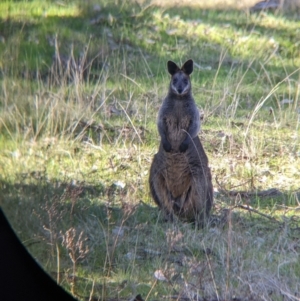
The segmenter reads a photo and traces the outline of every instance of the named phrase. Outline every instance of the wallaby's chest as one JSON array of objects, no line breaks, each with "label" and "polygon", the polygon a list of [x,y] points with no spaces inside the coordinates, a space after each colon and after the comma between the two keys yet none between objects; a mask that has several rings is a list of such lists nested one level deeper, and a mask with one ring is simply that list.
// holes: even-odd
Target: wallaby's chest
[{"label": "wallaby's chest", "polygon": [[175,104],[172,109],[167,111],[165,115],[164,113],[165,122],[167,126],[168,130],[168,132],[182,132],[182,130],[187,130],[191,122],[192,117],[190,113],[190,109],[188,104]]}]

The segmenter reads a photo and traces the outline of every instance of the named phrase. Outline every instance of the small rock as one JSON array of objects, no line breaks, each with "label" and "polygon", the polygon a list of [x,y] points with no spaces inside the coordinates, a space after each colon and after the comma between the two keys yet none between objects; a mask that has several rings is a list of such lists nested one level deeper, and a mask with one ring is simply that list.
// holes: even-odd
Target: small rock
[{"label": "small rock", "polygon": [[293,100],[291,99],[282,99],[284,100],[280,101],[280,104],[283,105],[288,104],[292,104],[293,102]]},{"label": "small rock", "polygon": [[99,4],[95,4],[93,7],[93,10],[96,12],[100,12],[101,10],[101,6]]},{"label": "small rock", "polygon": [[166,278],[161,270],[156,270],[154,273],[155,278],[161,281],[167,281],[167,278]]},{"label": "small rock", "polygon": [[126,184],[120,181],[116,181],[115,183],[114,181],[114,185],[119,188],[124,189],[126,185]]}]

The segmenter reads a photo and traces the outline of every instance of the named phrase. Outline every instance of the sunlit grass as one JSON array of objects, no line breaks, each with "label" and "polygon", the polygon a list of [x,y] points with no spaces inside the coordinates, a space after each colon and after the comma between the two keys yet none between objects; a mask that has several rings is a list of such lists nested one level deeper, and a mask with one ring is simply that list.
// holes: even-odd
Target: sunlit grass
[{"label": "sunlit grass", "polygon": [[80,13],[80,9],[77,3],[69,3],[61,2],[39,1],[41,0],[27,1],[24,0],[20,1],[9,1],[5,0],[0,3],[0,18],[4,19],[4,20],[8,19],[12,21],[31,22],[38,22],[42,16],[43,18],[50,17],[77,17]]}]

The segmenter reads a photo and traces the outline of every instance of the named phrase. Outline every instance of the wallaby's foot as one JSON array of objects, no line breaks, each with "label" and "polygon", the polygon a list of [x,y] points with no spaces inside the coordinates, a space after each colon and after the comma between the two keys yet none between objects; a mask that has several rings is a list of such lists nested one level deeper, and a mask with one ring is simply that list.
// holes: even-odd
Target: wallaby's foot
[{"label": "wallaby's foot", "polygon": [[174,214],[167,211],[163,211],[163,221],[167,223],[168,222],[169,222],[173,223],[174,221]]},{"label": "wallaby's foot", "polygon": [[195,220],[195,224],[198,229],[202,229],[206,227],[208,224],[209,226],[209,215],[207,214],[205,214],[201,213],[203,214],[198,214]]}]

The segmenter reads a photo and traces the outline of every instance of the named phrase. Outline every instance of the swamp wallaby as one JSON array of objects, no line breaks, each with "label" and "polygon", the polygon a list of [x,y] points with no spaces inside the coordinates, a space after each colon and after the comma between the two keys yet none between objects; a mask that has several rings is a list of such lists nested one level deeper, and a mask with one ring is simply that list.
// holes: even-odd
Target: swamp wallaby
[{"label": "swamp wallaby", "polygon": [[154,157],[151,167],[149,181],[151,194],[157,205],[164,211],[167,219],[173,220],[174,214],[184,220],[197,222],[199,225],[203,225],[208,216],[212,206],[213,200],[213,191],[210,168],[208,166],[208,159],[203,148],[198,135],[200,128],[200,119],[199,112],[192,95],[191,88],[191,83],[189,75],[193,72],[193,60],[188,60],[180,69],[173,61],[168,61],[168,71],[171,75],[171,80],[168,94],[164,100],[160,109],[158,117],[158,129],[161,139],[158,153]]}]

